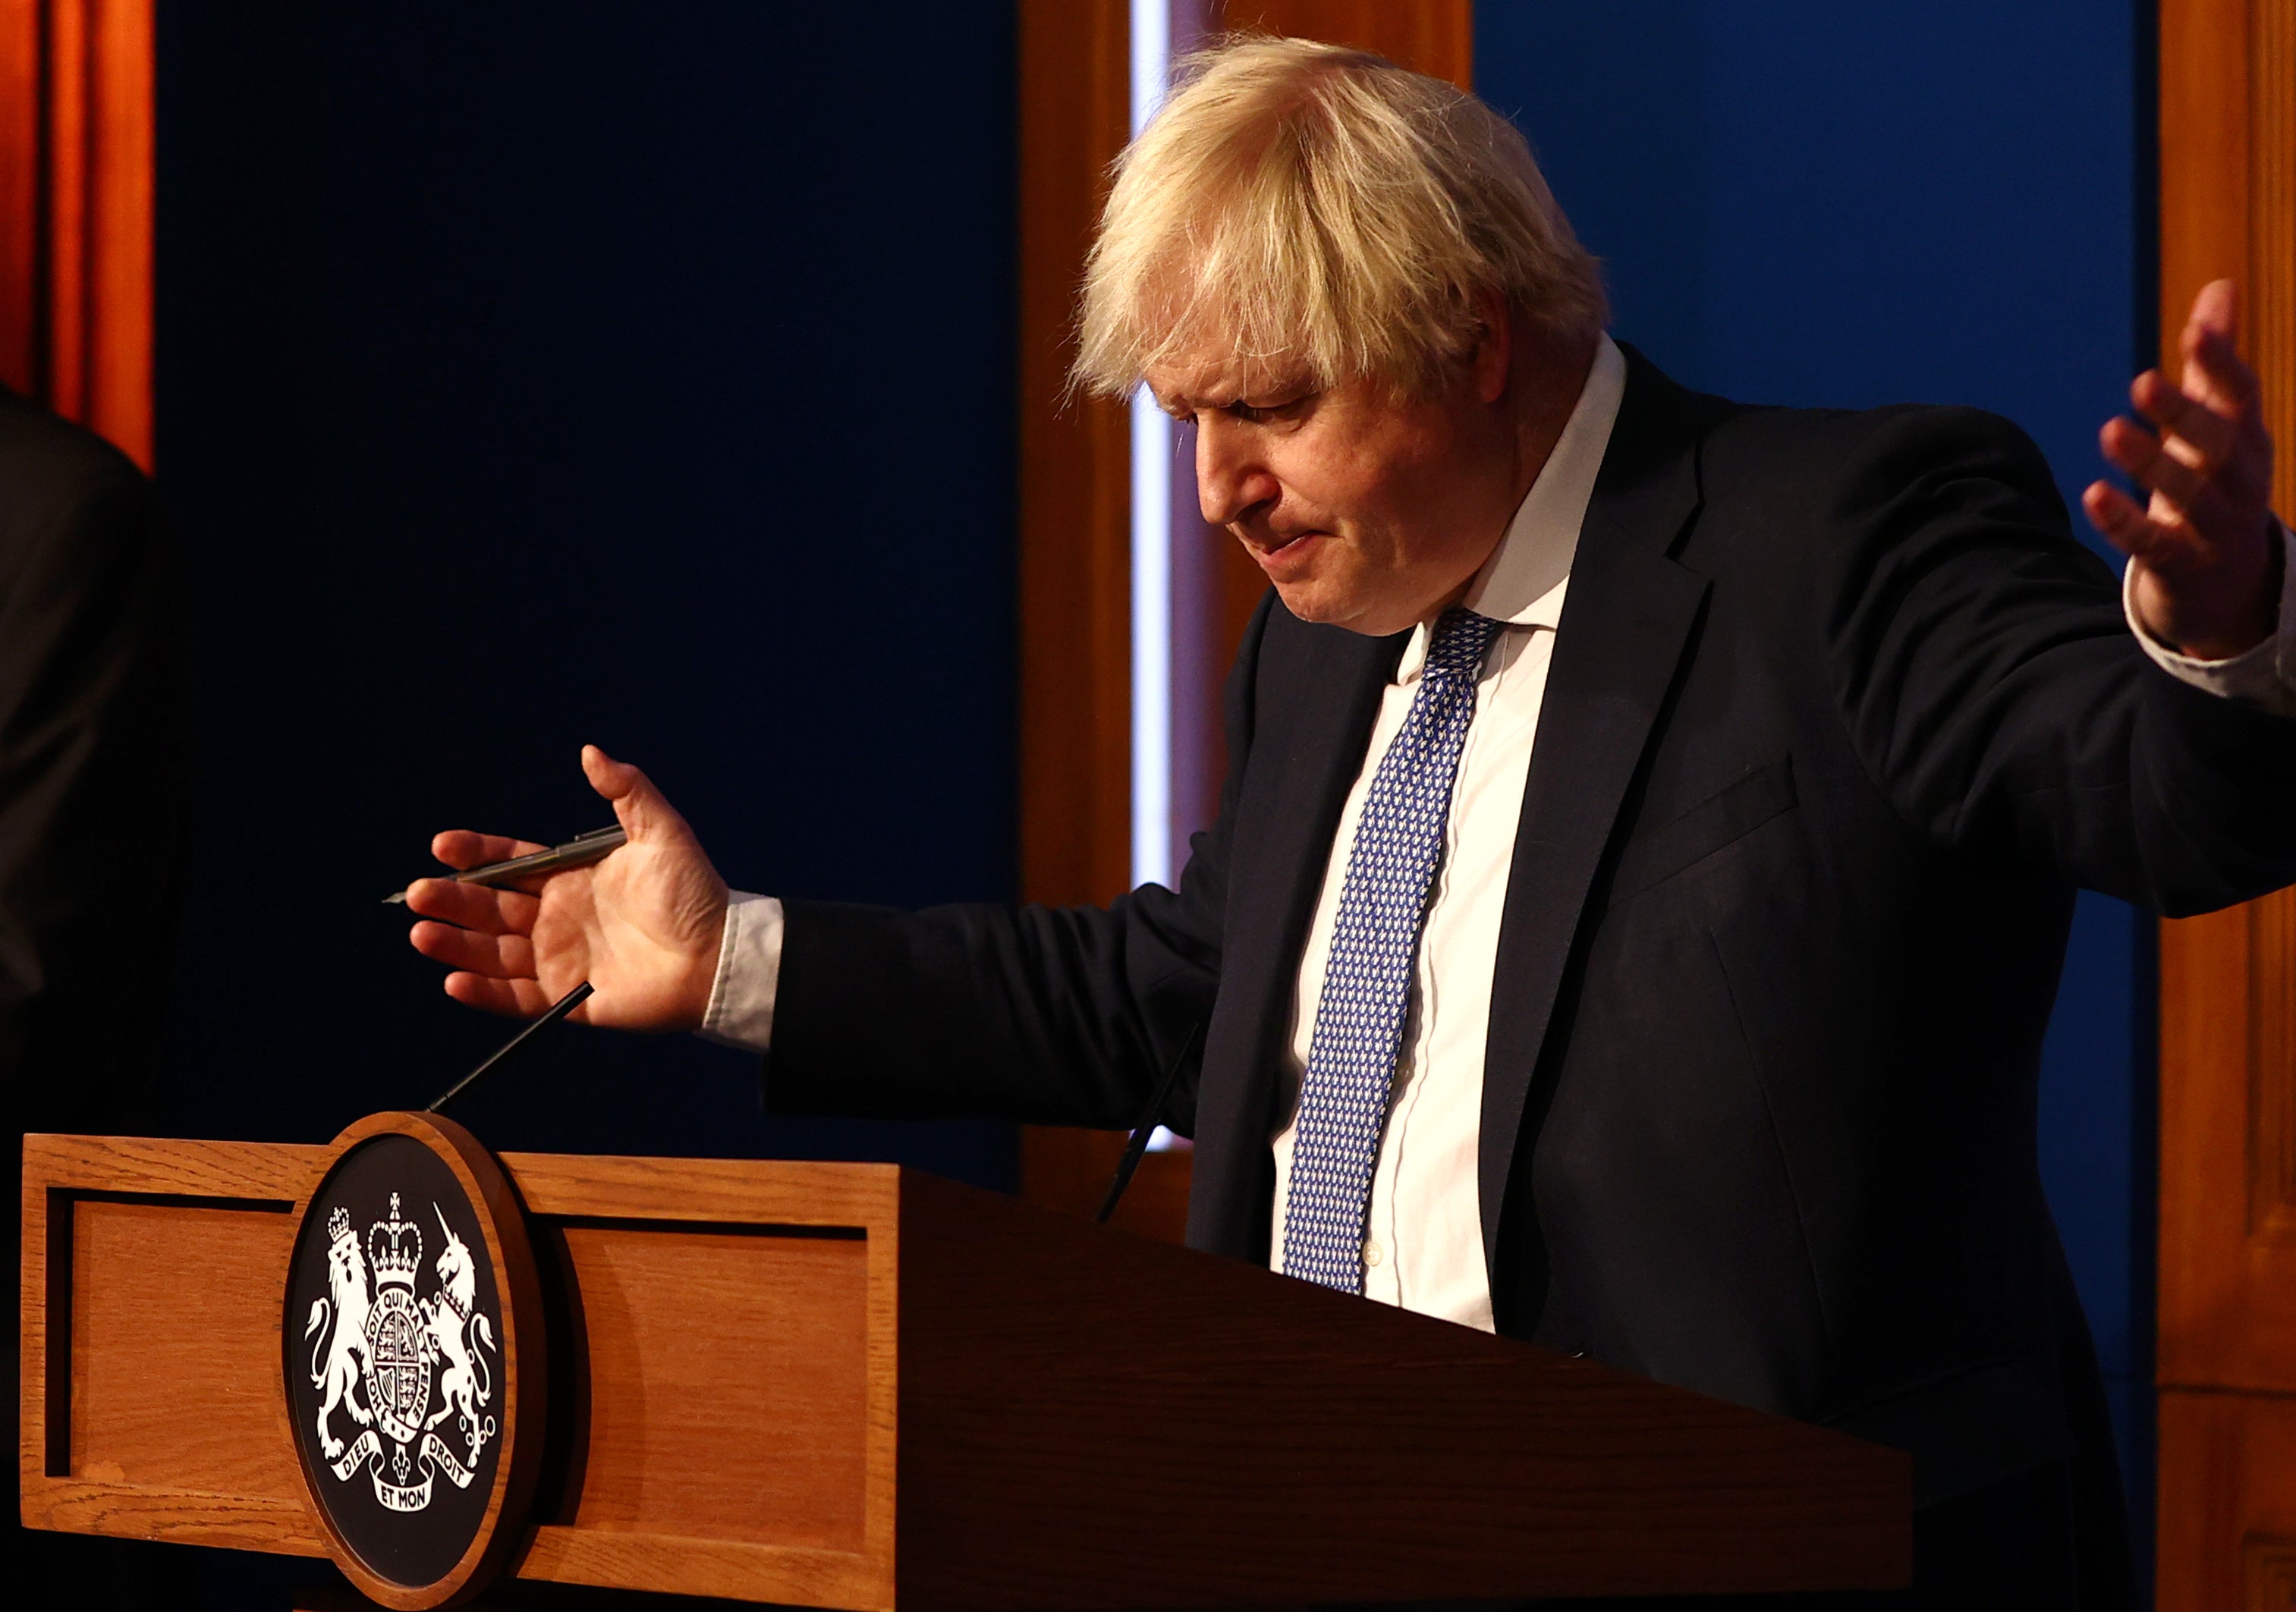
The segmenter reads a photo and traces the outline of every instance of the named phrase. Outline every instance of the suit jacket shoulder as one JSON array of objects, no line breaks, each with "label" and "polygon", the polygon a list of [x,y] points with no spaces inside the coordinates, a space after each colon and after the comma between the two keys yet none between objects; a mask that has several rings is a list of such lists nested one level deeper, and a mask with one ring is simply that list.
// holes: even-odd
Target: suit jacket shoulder
[{"label": "suit jacket shoulder", "polygon": [[0,393],[0,1066],[20,1129],[141,1129],[155,1122],[157,1042],[169,948],[185,858],[190,781],[189,643],[184,581],[145,477],[111,445],[11,394]]},{"label": "suit jacket shoulder", "polygon": [[88,573],[136,557],[153,538],[152,496],[148,478],[111,443],[0,387],[0,590],[19,577],[45,550],[56,548],[62,528],[71,528],[70,552],[55,556],[50,563]]}]

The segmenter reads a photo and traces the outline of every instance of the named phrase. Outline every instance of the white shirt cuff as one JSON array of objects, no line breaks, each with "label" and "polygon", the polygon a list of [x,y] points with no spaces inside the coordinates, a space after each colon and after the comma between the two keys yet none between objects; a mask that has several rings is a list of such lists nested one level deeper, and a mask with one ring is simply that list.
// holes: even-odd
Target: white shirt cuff
[{"label": "white shirt cuff", "polygon": [[770,1047],[784,924],[783,904],[770,896],[732,891],[724,922],[718,969],[700,1034],[706,1040],[763,1054]]},{"label": "white shirt cuff", "polygon": [[2275,522],[2283,548],[2284,578],[2275,635],[2238,656],[2216,661],[2185,656],[2157,639],[2141,620],[2135,605],[2135,588],[2141,562],[2132,557],[2124,573],[2123,600],[2126,620],[2150,659],[2183,683],[2220,697],[2234,699],[2283,716],[2296,716],[2296,537],[2284,524]]}]

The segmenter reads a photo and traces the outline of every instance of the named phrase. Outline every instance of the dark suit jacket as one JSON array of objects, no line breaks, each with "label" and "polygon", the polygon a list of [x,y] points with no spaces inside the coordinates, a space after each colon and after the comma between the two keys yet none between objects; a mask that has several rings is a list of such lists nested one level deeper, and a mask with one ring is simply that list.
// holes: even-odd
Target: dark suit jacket
[{"label": "dark suit jacket", "polygon": [[[16,1136],[28,1130],[147,1134],[160,1129],[157,1059],[184,863],[190,785],[188,657],[183,579],[143,473],[107,443],[0,388],[0,1075]],[[181,1605],[189,1592],[187,1564],[147,1547],[17,1530],[20,1577],[33,1602],[58,1608]],[[12,1191],[5,1218],[10,1248],[15,1247],[21,1194]],[[12,1441],[17,1407],[5,1412]]]},{"label": "dark suit jacket", "polygon": [[20,1130],[150,1129],[157,1124],[156,1046],[185,854],[190,790],[189,660],[184,577],[144,476],[110,444],[0,388],[0,1069]]},{"label": "dark suit jacket", "polygon": [[[1740,1403],[1859,1431],[1912,1450],[1923,1501],[1961,1495],[2103,1437],[2092,1358],[2037,1174],[2036,1076],[2077,885],[2177,914],[2216,907],[2296,880],[2296,725],[2185,687],[2149,662],[2126,627],[2112,574],[2074,539],[2043,458],[2014,426],[1972,410],[1906,407],[1857,414],[1750,408],[1681,390],[1638,356],[1584,526],[1552,663],[1505,902],[1485,1070],[1479,1188],[1498,1329]],[[1249,630],[1226,695],[1230,772],[1218,823],[1197,839],[1177,895],[1150,886],[1101,911],[951,907],[920,913],[791,904],[767,1089],[787,1109],[911,1115],[967,1113],[1100,1127],[1128,1123],[1201,1015],[1210,1020],[1201,1060],[1169,1120],[1195,1139],[1191,1242],[1253,1262],[1267,1256],[1278,1080],[1298,961],[1341,809],[1402,643],[1300,623],[1270,597]]]}]

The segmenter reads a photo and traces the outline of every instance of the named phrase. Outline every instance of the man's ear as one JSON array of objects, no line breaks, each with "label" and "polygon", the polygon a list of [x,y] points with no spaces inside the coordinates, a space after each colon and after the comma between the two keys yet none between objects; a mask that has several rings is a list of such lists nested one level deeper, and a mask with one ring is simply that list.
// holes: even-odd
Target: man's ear
[{"label": "man's ear", "polygon": [[1505,299],[1494,291],[1487,290],[1477,292],[1473,305],[1477,322],[1475,344],[1470,356],[1470,369],[1478,399],[1486,405],[1496,403],[1507,390],[1513,357],[1513,320]]}]

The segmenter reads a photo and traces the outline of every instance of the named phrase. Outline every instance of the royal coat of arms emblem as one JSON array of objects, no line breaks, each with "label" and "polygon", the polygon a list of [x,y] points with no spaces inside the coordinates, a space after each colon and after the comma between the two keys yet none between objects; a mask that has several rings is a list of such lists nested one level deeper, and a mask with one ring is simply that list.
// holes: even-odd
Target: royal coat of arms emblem
[{"label": "royal coat of arms emblem", "polygon": [[337,1138],[333,1156],[305,1200],[290,1256],[283,1313],[281,1366],[305,1491],[332,1558],[364,1594],[391,1606],[426,1607],[469,1598],[500,1571],[515,1545],[538,1467],[547,1371],[540,1296],[522,1213],[496,1160],[460,1125],[430,1114],[380,1114],[357,1122]]},{"label": "royal coat of arms emblem", "polygon": [[[403,1216],[400,1194],[393,1192],[388,1217],[372,1223],[363,1244],[346,1210],[337,1207],[327,1219],[328,1296],[313,1299],[304,1331],[310,1348],[310,1382],[323,1395],[315,1428],[327,1468],[337,1481],[348,1482],[365,1468],[379,1503],[395,1512],[420,1511],[430,1504],[434,1483],[442,1476],[460,1490],[472,1484],[481,1452],[498,1429],[492,1413],[495,1324],[476,1304],[476,1270],[468,1244],[449,1227],[443,1210],[431,1205],[443,1242],[430,1272],[437,1284],[428,1296],[418,1296],[426,1241],[421,1223]],[[335,1430],[339,1415],[359,1429],[348,1440]],[[452,1445],[439,1432],[451,1420]]]}]

